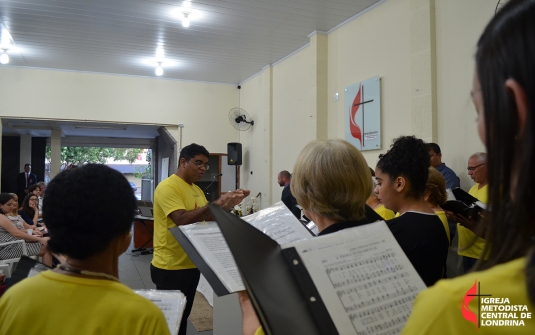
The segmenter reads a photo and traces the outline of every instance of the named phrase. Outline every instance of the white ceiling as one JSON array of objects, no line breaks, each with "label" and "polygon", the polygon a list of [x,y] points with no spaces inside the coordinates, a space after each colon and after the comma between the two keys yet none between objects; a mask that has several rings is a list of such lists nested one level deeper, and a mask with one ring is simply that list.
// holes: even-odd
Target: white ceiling
[{"label": "white ceiling", "polygon": [[[235,84],[239,84],[261,71],[264,66],[274,63],[309,43],[309,34],[315,31],[328,32],[371,6],[385,0],[211,0],[191,1],[189,7],[184,7],[184,1],[172,0],[0,0],[0,48],[9,48],[10,63],[2,66],[27,67],[153,77],[157,62],[157,49],[162,47],[164,54],[163,62],[164,78]],[[28,135],[36,137],[50,137],[52,129],[62,130],[63,144],[68,145],[70,136],[72,145],[93,144],[97,146],[104,141],[137,145],[134,139],[151,139],[158,136],[157,125],[120,125],[115,129],[109,129],[109,124],[93,124],[104,129],[76,128],[87,123],[63,122],[45,120],[3,119],[2,135]],[[178,14],[185,10],[192,13],[190,28],[183,28]]]},{"label": "white ceiling", "polygon": [[307,35],[315,31],[328,31],[381,0],[210,0],[192,1],[188,10],[192,13],[190,28],[184,28],[178,15],[184,10],[184,1],[168,0],[0,0],[0,29],[10,32],[12,40],[6,42],[6,34],[2,35],[2,47],[9,43],[10,64],[2,66],[18,66],[154,77],[158,46],[164,49],[164,78],[238,84],[256,74],[265,66],[274,63],[310,42]]}]

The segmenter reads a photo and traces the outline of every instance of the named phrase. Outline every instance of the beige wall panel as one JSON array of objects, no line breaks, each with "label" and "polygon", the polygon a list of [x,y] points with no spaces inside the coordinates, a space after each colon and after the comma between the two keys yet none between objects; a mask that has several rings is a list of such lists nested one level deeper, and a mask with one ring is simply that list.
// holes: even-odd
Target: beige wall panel
[{"label": "beige wall panel", "polygon": [[[411,52],[409,0],[388,1],[359,17],[337,30],[329,34],[328,38],[329,50],[328,60],[329,78],[329,138],[344,138],[344,87],[377,75],[381,76],[382,122],[381,128],[383,149],[363,152],[369,166],[375,167],[378,155],[388,149],[393,138],[411,133]],[[339,92],[339,101],[333,101],[334,94]]]},{"label": "beige wall panel", "polygon": [[234,129],[228,122],[228,111],[237,105],[238,95],[236,88],[232,85],[215,84],[124,76],[8,67],[0,69],[0,117],[17,117],[83,120],[161,124],[184,124],[183,141],[185,145],[194,142],[205,145],[211,152],[226,152],[226,144],[234,134]]},{"label": "beige wall panel", "polygon": [[251,190],[252,195],[255,196],[261,191],[261,208],[264,208],[272,204],[271,197],[271,191],[277,181],[271,172],[271,89],[272,70],[271,67],[267,67],[264,71],[252,78],[242,85],[241,94],[241,105],[251,116],[256,123],[250,130],[241,133],[241,138],[243,145],[243,164],[241,168],[241,187]]},{"label": "beige wall panel", "polygon": [[477,135],[476,124],[476,114],[470,98],[470,93],[474,68],[474,57],[477,41],[485,26],[494,14],[496,1],[480,0],[465,1],[461,0],[435,0],[436,10],[435,16],[436,20],[437,77],[438,141],[443,154],[443,161],[461,177],[461,187],[467,189],[473,185],[472,181],[467,175],[466,170],[468,158],[472,153],[486,150]]},{"label": "beige wall panel", "polygon": [[[316,98],[311,94],[314,84],[310,68],[311,49],[307,47],[287,58],[273,67],[273,141],[272,172],[275,178],[277,173],[284,169],[293,172],[293,168],[298,155],[305,145],[315,139],[317,117],[316,112],[312,108],[312,99]],[[279,201],[282,191],[274,179],[273,183],[274,187],[272,197],[274,202]]]}]

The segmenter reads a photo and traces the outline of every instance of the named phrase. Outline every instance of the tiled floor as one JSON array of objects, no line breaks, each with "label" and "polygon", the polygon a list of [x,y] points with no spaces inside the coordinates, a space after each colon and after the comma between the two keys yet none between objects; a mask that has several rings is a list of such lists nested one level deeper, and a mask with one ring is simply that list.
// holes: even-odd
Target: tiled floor
[{"label": "tiled floor", "polygon": [[[138,253],[132,253],[133,246],[132,244],[125,254],[121,255],[119,259],[119,277],[121,282],[133,289],[156,289],[150,277],[150,264],[152,260],[152,254],[142,255]],[[206,335],[213,335],[213,331],[198,332],[188,319],[187,335],[195,335],[199,334]]]}]

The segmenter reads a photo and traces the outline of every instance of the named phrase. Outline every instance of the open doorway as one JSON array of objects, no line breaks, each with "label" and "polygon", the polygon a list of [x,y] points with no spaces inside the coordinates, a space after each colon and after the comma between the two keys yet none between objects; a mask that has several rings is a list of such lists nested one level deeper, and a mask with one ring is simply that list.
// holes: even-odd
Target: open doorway
[{"label": "open doorway", "polygon": [[[104,164],[122,173],[129,182],[137,199],[141,199],[142,189],[142,180],[153,180],[152,167],[152,150],[149,148],[119,148],[97,147],[86,147],[66,146],[61,148],[60,171],[76,168],[78,166],[90,163],[99,164]],[[51,148],[48,145],[45,150],[45,173],[44,180],[47,184],[50,180]]]}]

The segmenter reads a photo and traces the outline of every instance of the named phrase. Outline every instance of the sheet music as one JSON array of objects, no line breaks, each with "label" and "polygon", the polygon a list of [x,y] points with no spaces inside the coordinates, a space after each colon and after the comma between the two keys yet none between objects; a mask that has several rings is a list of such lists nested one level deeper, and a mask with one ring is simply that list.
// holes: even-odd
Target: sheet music
[{"label": "sheet music", "polygon": [[287,243],[309,239],[313,237],[307,230],[286,206],[282,201],[280,201],[269,207],[248,216],[242,218],[242,219],[261,231],[281,245]]},{"label": "sheet music", "polygon": [[179,328],[186,302],[186,298],[182,292],[178,291],[173,291],[155,290],[152,289],[148,290],[134,290],[134,292],[153,302],[163,313],[168,325],[171,334],[178,334]]},{"label": "sheet music", "polygon": [[411,312],[413,302],[417,294],[426,287],[383,220],[375,223],[348,229],[309,240],[283,245],[282,248],[295,247],[307,269],[337,329],[340,334],[378,334],[382,335],[399,334]]},{"label": "sheet music", "polygon": [[179,227],[186,235],[192,244],[229,292],[235,292],[245,290],[243,282],[234,259],[217,223],[213,221],[208,222],[182,226]]},{"label": "sheet music", "polygon": [[[197,251],[224,285],[229,292],[243,291],[245,288],[237,266],[217,223],[212,221],[182,226],[179,227],[186,235]],[[281,201],[274,205],[246,217],[241,218],[260,230],[280,244],[303,240],[313,237],[306,229],[287,208]]]}]

